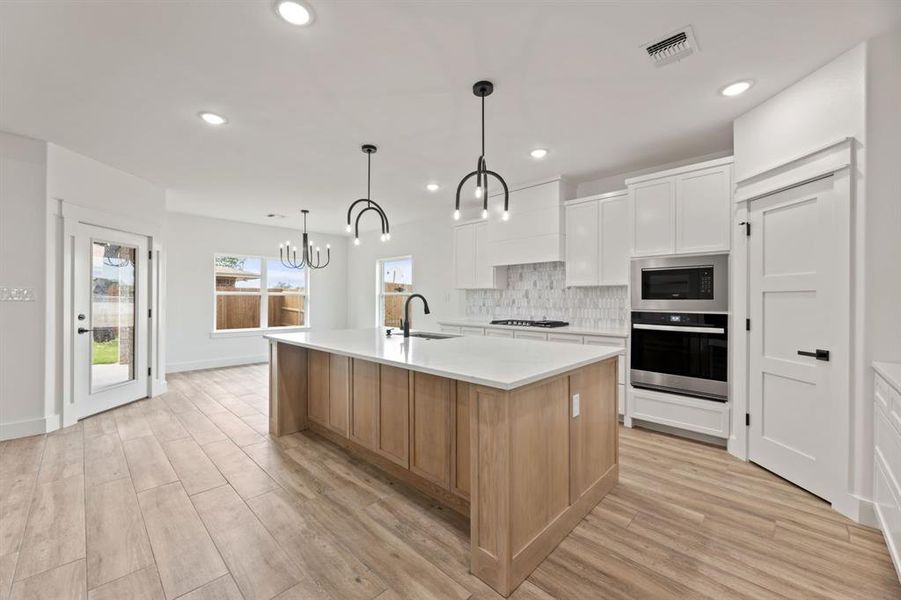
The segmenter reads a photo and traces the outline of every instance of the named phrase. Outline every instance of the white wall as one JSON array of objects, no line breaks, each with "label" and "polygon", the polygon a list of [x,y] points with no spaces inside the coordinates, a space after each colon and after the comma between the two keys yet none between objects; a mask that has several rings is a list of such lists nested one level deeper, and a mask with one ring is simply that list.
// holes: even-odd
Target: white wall
[{"label": "white wall", "polygon": [[[300,235],[297,230],[250,224],[171,212],[166,216],[165,237],[167,243],[166,260],[167,312],[166,317],[167,371],[171,372],[264,361],[268,360],[267,345],[261,333],[246,337],[211,338],[214,323],[213,296],[213,255],[219,253],[229,253],[276,257],[279,242],[288,239],[299,242]],[[323,248],[330,242],[332,249],[331,262],[327,268],[311,272],[309,317],[312,328],[344,328],[346,324],[348,291],[347,286],[348,247],[346,237],[311,233],[311,238]]]},{"label": "white wall", "polygon": [[44,392],[44,316],[46,303],[45,274],[45,219],[46,143],[0,132],[0,287],[32,288],[35,300],[28,302],[0,302],[0,439],[43,432],[45,427]]},{"label": "white wall", "polygon": [[447,214],[429,219],[392,226],[390,241],[384,242],[379,241],[379,232],[360,233],[361,245],[355,247],[348,238],[348,288],[347,324],[350,328],[372,327],[376,326],[376,263],[378,259],[411,255],[413,259],[413,289],[427,297],[431,311],[431,315],[423,315],[421,304],[412,305],[415,327],[436,329],[438,320],[462,316],[462,293],[453,287],[453,221],[448,210]]}]

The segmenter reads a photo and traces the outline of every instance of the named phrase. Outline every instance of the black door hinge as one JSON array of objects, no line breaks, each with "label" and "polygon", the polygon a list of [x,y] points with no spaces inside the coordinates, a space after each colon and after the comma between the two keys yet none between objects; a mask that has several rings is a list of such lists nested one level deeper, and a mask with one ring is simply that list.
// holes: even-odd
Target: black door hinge
[{"label": "black door hinge", "polygon": [[751,234],[751,224],[748,220],[744,222],[740,222],[739,225],[745,227],[745,232],[746,236],[750,236]]},{"label": "black door hinge", "polygon": [[153,252],[154,251],[150,250],[148,252],[148,260],[152,260],[153,256]]},{"label": "black door hinge", "polygon": [[748,413],[746,413],[746,426],[749,427],[750,425],[750,414]]},{"label": "black door hinge", "polygon": [[751,329],[751,322],[750,318],[746,318],[746,331],[750,331]]},{"label": "black door hinge", "polygon": [[152,309],[148,309],[148,318],[151,318],[152,320]]},{"label": "black door hinge", "polygon": [[152,368],[150,367],[148,367],[148,371],[147,373],[149,377],[152,373]]}]

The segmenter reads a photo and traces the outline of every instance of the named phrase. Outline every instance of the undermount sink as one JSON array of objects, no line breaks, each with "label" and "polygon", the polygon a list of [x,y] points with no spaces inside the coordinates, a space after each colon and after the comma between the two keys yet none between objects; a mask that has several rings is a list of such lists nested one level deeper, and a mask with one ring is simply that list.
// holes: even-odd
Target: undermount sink
[{"label": "undermount sink", "polygon": [[409,337],[415,337],[430,340],[446,339],[451,338],[459,337],[461,336],[450,334],[435,333],[429,332],[411,332]]}]

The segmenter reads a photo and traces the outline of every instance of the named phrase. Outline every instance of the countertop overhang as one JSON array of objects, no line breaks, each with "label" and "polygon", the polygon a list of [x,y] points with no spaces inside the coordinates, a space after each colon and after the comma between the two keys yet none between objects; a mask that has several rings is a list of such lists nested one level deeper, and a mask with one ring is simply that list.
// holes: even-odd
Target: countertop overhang
[{"label": "countertop overhang", "polygon": [[511,390],[550,377],[623,354],[623,348],[615,346],[563,344],[541,341],[473,336],[464,336],[441,339],[404,338],[398,334],[386,337],[384,328],[315,331],[281,334],[269,334],[264,337],[272,341],[375,362],[503,390]]}]

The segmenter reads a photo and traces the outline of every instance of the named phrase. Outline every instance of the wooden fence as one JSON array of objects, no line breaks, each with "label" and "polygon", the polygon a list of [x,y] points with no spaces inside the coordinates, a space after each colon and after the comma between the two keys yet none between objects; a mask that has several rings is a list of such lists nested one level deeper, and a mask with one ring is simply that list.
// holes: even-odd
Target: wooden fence
[{"label": "wooden fence", "polygon": [[[260,295],[219,295],[216,299],[216,330],[222,330],[260,327]],[[270,295],[268,301],[269,327],[287,326],[297,326],[305,324],[305,297],[298,295]]]}]

